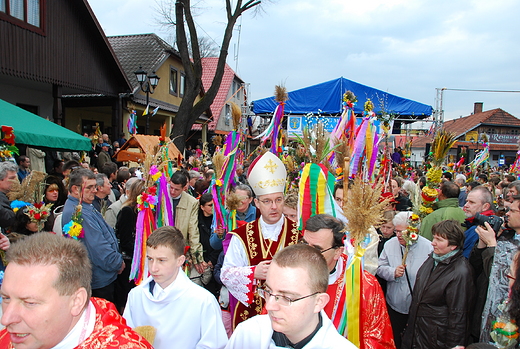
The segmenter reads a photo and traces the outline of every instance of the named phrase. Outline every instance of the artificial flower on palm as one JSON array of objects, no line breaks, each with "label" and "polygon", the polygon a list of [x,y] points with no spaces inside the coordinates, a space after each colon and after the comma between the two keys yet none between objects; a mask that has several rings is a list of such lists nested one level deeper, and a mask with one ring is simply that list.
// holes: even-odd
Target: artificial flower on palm
[{"label": "artificial flower on palm", "polygon": [[410,249],[413,244],[417,243],[419,237],[420,217],[418,214],[414,213],[408,218],[408,226],[406,230],[402,231],[402,237],[405,242],[405,250],[403,256],[402,264],[405,265],[407,256]]},{"label": "artificial flower on palm", "polygon": [[79,238],[84,238],[84,230],[82,226],[83,219],[82,216],[82,206],[81,201],[76,207],[71,219],[63,228],[63,233],[65,237],[72,238],[76,240],[81,239]]},{"label": "artificial flower on palm", "polygon": [[1,126],[2,136],[3,136],[0,140],[0,161],[5,161],[10,160],[14,161],[14,154],[19,155],[18,149],[15,145],[15,137],[13,127],[3,125]]},{"label": "artificial flower on palm", "polygon": [[38,228],[38,232],[42,232],[45,223],[49,217],[51,213],[53,204],[52,203],[46,204],[44,202],[34,203],[34,204],[27,207],[27,212],[23,212],[30,218],[31,222],[36,223]]}]

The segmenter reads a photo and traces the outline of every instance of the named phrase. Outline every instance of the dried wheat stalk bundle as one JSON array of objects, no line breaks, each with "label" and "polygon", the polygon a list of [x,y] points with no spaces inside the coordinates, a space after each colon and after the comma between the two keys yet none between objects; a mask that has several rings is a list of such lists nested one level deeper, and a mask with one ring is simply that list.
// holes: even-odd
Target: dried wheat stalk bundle
[{"label": "dried wheat stalk bundle", "polygon": [[359,175],[355,177],[354,182],[350,190],[345,190],[348,192],[347,196],[348,200],[344,205],[344,214],[348,221],[346,229],[350,234],[350,238],[355,240],[354,246],[358,245],[365,237],[370,227],[378,225],[382,223],[383,211],[388,204],[387,200],[379,202],[381,195],[383,183],[379,181],[375,186],[368,182],[364,182]]}]

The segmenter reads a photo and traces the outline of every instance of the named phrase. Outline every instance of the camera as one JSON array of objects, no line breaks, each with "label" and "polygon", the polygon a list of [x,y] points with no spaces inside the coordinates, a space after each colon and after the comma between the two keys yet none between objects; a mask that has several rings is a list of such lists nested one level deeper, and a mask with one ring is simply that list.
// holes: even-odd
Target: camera
[{"label": "camera", "polygon": [[480,225],[484,226],[485,221],[486,222],[491,226],[495,233],[498,233],[503,223],[503,221],[501,217],[495,215],[487,216],[486,216],[479,213],[475,214],[473,222],[478,225]]}]

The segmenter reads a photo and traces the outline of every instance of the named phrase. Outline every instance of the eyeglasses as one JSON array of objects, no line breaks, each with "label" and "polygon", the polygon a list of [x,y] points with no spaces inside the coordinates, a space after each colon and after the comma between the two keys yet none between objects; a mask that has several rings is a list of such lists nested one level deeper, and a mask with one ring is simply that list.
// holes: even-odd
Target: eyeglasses
[{"label": "eyeglasses", "polygon": [[292,303],[315,295],[320,293],[321,292],[316,292],[312,294],[295,299],[292,299],[286,296],[273,294],[269,291],[264,288],[258,288],[257,291],[259,296],[268,301],[270,297],[274,297],[275,302],[283,306],[291,306]]},{"label": "eyeglasses", "polygon": [[510,208],[509,211],[510,212],[516,212],[516,213],[520,212],[520,209],[514,209]]},{"label": "eyeglasses", "polygon": [[332,249],[334,249],[338,248],[337,246],[333,246],[329,248],[321,250],[318,247],[311,245],[303,239],[302,239],[297,243],[304,244],[315,248],[320,251],[319,252],[323,254],[323,253]]},{"label": "eyeglasses", "polygon": [[276,205],[281,205],[284,201],[284,199],[280,197],[280,198],[275,199],[274,201],[270,199],[261,200],[257,200],[260,202],[264,205],[266,206],[270,206],[274,203],[278,204]]}]

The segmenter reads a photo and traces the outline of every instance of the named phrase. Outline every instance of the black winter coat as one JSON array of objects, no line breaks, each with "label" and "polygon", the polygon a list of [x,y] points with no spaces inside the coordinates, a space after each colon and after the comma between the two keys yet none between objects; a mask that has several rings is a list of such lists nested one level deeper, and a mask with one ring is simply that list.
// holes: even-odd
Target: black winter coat
[{"label": "black winter coat", "polygon": [[413,292],[407,327],[403,336],[402,349],[443,349],[452,348],[458,345],[466,345],[469,338],[470,312],[473,304],[474,290],[472,270],[466,258],[462,254],[461,250],[454,255],[441,262],[434,268],[434,260],[431,255],[424,263],[418,272]]},{"label": "black winter coat", "polygon": [[15,219],[15,212],[11,209],[10,204],[10,202],[5,193],[1,192],[0,193],[0,227],[4,229],[5,233],[5,229],[9,227],[14,223]]}]

